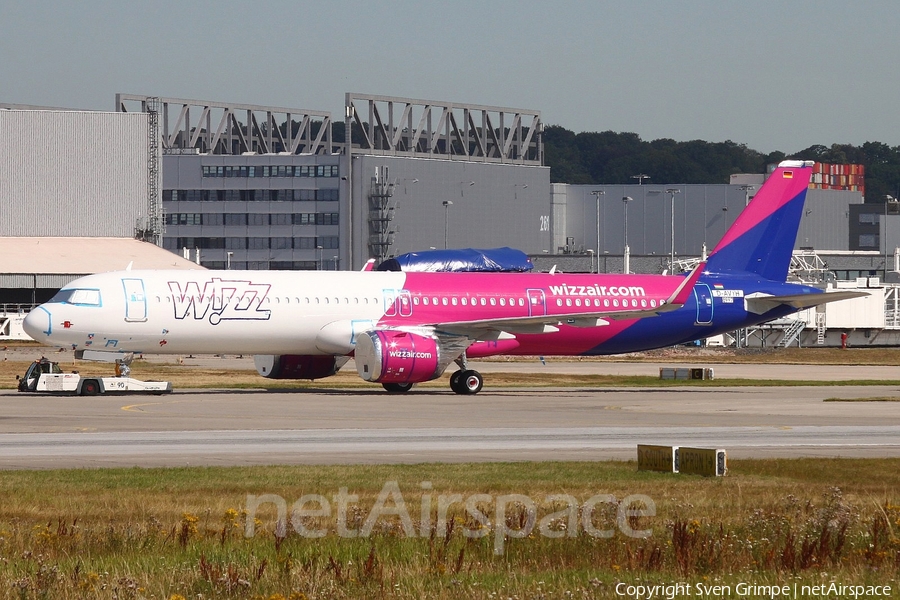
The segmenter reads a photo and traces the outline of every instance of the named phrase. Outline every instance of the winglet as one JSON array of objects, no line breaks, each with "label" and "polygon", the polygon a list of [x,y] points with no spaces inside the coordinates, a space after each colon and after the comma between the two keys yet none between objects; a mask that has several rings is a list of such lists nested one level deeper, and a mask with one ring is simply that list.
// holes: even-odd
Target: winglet
[{"label": "winglet", "polygon": [[684,280],[666,301],[666,305],[675,308],[682,306],[686,303],[690,296],[696,283],[702,274],[706,266],[706,261],[701,261]]},{"label": "winglet", "polygon": [[375,260],[374,258],[370,258],[365,264],[361,270],[362,272],[371,271],[374,269]]}]

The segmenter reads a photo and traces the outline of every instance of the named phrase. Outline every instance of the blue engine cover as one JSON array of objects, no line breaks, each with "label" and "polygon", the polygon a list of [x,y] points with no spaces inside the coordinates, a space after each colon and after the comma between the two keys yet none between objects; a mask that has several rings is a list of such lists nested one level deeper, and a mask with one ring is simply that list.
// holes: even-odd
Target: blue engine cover
[{"label": "blue engine cover", "polygon": [[523,251],[506,247],[491,249],[442,249],[408,253],[386,260],[379,265],[376,270],[381,271],[425,272],[525,272],[533,269],[532,261]]}]

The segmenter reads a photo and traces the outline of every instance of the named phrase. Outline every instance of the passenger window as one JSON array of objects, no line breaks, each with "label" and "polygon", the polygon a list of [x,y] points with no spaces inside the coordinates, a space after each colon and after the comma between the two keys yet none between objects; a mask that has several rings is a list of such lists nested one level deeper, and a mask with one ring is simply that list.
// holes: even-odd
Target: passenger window
[{"label": "passenger window", "polygon": [[499,301],[500,305],[501,306],[505,306],[505,298],[503,298],[501,297]]},{"label": "passenger window", "polygon": [[613,301],[613,305],[614,307],[618,307],[619,305],[619,303],[617,299],[614,299]]},{"label": "passenger window", "polygon": [[423,303],[425,306],[429,305],[429,298],[427,297],[423,297]]},{"label": "passenger window", "polygon": [[491,306],[496,306],[496,298],[491,298],[490,301]]},{"label": "passenger window", "polygon": [[655,299],[651,299],[650,302],[651,307],[656,307],[656,301]]},{"label": "passenger window", "polygon": [[448,299],[445,297],[444,296],[441,300],[443,306],[447,306],[448,304]]},{"label": "passenger window", "polygon": [[451,300],[451,304],[454,306],[456,306],[458,303],[458,301],[456,297],[453,297]]}]

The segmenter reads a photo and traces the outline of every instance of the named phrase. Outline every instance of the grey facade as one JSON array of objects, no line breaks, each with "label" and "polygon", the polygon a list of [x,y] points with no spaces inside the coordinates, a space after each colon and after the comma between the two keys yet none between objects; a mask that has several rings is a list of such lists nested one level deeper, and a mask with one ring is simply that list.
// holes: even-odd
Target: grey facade
[{"label": "grey facade", "polygon": [[542,122],[539,111],[502,107],[347,93],[345,103],[345,170],[349,179],[346,234],[354,268],[372,257],[378,260],[406,252],[431,248],[494,247],[506,245],[538,251],[552,244],[549,169],[543,166]]},{"label": "grey facade", "polygon": [[369,242],[371,237],[379,237],[369,219],[374,219],[372,197],[378,193],[380,179],[386,176],[389,183],[391,220],[386,223],[389,244],[383,249],[387,257],[409,252],[446,247],[453,248],[484,248],[508,246],[535,253],[550,249],[552,243],[549,172],[548,167],[359,155],[354,156],[353,206],[353,234],[360,236],[353,244],[355,250],[354,263],[358,265],[366,261],[375,249]]},{"label": "grey facade", "polygon": [[[627,210],[627,239],[632,255],[659,256],[668,258],[672,251],[673,211],[674,205],[674,258],[700,256],[704,247],[710,252],[744,208],[749,195],[739,185],[597,185],[591,186],[554,184],[554,206],[558,212],[564,212],[566,239],[557,236],[556,253],[587,253],[588,249],[597,251],[598,255],[622,255],[625,243],[625,223]],[[807,194],[805,209],[796,243],[796,248],[814,248],[818,250],[848,250],[849,222],[848,207],[863,202],[860,193],[810,189]],[[598,236],[598,196],[591,192],[605,192],[599,195],[599,241]],[[624,197],[632,198],[628,203],[623,202]],[[666,190],[679,190],[674,195]],[[565,202],[558,198],[564,193]]]},{"label": "grey facade", "polygon": [[0,221],[0,236],[109,237],[133,237],[139,221],[148,215],[148,116],[144,114],[49,110],[9,110],[0,108],[0,187],[3,197],[3,217]]},{"label": "grey facade", "polygon": [[336,155],[322,156],[279,154],[244,156],[216,155],[164,155],[163,160],[163,204],[166,228],[162,246],[179,254],[188,254],[209,268],[310,270],[339,268],[340,253],[340,157]]}]

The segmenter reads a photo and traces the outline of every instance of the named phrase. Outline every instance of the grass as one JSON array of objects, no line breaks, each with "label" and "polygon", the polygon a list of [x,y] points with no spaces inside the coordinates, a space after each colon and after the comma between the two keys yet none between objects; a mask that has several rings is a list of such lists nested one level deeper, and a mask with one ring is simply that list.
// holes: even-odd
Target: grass
[{"label": "grass", "polygon": [[[636,471],[635,463],[593,462],[375,466],[329,466],[23,471],[0,472],[0,554],[0,598],[364,598],[615,597],[615,583],[793,584],[830,582],[897,586],[900,573],[900,459],[804,460],[732,461],[728,477],[711,479]],[[358,530],[391,480],[408,508],[410,532],[398,516],[382,516],[368,537],[339,537],[336,496],[342,487],[359,498],[345,511],[347,527]],[[299,535],[290,521],[279,527],[273,503],[252,512],[252,498],[264,493],[283,498],[288,509],[304,495],[320,494],[332,505],[330,516],[298,515],[297,523],[326,535],[313,539]],[[578,505],[602,493],[623,502],[627,496],[642,495],[640,507],[655,505],[655,515],[626,514],[620,523],[608,496],[596,506],[591,523],[596,529],[614,532],[609,538],[587,535],[581,515],[567,511],[566,501],[544,502],[550,494],[571,496]],[[477,505],[488,524],[481,524],[460,502],[450,507],[444,527],[436,527],[438,498],[455,494],[463,498],[485,493],[491,499]],[[535,500],[537,525],[529,535],[516,539],[516,531],[528,525],[528,512],[516,502],[507,502],[504,521],[498,520],[499,497],[517,493]],[[627,537],[622,530],[652,530],[648,538]],[[564,537],[551,538],[541,533],[556,531]],[[487,534],[477,538],[465,536],[466,531]],[[384,506],[396,509],[395,495]],[[255,533],[245,536],[250,519]],[[309,509],[320,503],[293,505]]]}]

